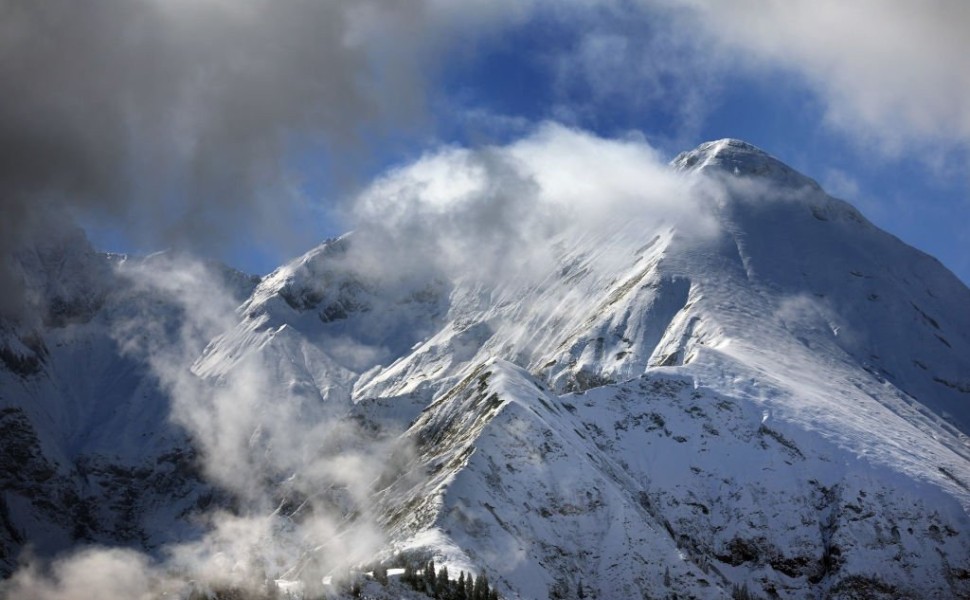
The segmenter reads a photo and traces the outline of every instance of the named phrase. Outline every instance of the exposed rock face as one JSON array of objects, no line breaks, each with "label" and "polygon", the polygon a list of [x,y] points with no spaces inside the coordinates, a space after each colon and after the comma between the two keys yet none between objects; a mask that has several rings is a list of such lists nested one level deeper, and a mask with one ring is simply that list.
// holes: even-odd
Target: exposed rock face
[{"label": "exposed rock face", "polygon": [[[95,253],[81,233],[72,230],[66,237],[47,240],[20,253],[20,264],[32,304],[31,312],[0,324],[0,488],[0,570],[9,575],[23,549],[43,558],[86,544],[122,545],[151,550],[193,534],[192,516],[224,496],[203,479],[192,439],[169,419],[170,405],[168,395],[151,372],[145,358],[123,348],[134,321],[143,325],[133,329],[140,335],[153,335],[155,326],[175,332],[181,317],[180,308],[135,285],[123,270],[137,263],[142,267],[159,258],[137,259]],[[224,269],[225,285],[250,292],[256,282]]]}]

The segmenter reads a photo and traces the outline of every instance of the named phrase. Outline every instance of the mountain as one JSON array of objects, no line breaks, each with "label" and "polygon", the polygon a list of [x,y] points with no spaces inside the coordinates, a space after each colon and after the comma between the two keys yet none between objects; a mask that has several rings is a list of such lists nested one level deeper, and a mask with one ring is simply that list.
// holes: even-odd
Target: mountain
[{"label": "mountain", "polygon": [[[26,318],[4,321],[0,327],[0,477],[0,569],[9,575],[24,549],[44,557],[88,543],[156,548],[189,535],[196,529],[188,518],[220,498],[221,493],[203,480],[189,435],[169,422],[170,397],[153,372],[146,352],[159,346],[176,346],[183,310],[140,283],[134,273],[154,272],[170,275],[174,263],[164,253],[140,259],[94,252],[81,230],[70,229],[21,252],[18,257],[27,296],[34,308]],[[221,273],[243,298],[256,282],[227,269]]]},{"label": "mountain", "polygon": [[[21,267],[46,302],[47,319],[30,326],[4,324],[0,391],[3,437],[2,552],[8,572],[27,542],[46,555],[86,541],[137,546],[158,553],[174,541],[204,535],[204,527],[189,518],[215,507],[256,507],[281,519],[274,532],[303,548],[288,564],[260,562],[275,577],[304,580],[326,545],[299,528],[310,513],[333,512],[336,532],[365,520],[381,532],[368,558],[391,563],[409,557],[481,572],[508,598],[730,597],[737,585],[765,598],[970,598],[970,290],[938,262],[872,225],[853,207],[826,194],[815,182],[747,143],[721,139],[680,155],[669,167],[692,195],[688,220],[671,213],[625,212],[600,224],[570,223],[538,241],[547,260],[512,253],[498,276],[483,278],[435,268],[400,269],[395,257],[361,230],[327,242],[258,281],[220,267],[215,283],[198,276],[192,292],[166,256],[134,259],[96,254],[76,236],[69,245],[26,254]],[[357,478],[331,468],[347,455]],[[227,290],[237,309],[222,309],[216,290]],[[159,358],[173,355],[182,367],[159,369]]]}]

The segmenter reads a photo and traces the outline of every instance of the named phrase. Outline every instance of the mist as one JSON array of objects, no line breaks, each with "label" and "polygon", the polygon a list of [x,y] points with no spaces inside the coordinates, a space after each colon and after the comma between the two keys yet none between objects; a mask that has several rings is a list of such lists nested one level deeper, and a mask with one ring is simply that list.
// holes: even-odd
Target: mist
[{"label": "mist", "polygon": [[192,591],[242,590],[268,594],[280,577],[310,594],[322,592],[324,576],[332,576],[336,586],[350,575],[351,569],[373,559],[386,541],[375,513],[379,479],[389,474],[389,456],[406,457],[410,451],[408,441],[388,436],[378,439],[346,417],[343,407],[319,402],[319,397],[286,385],[274,363],[257,355],[218,377],[204,378],[193,373],[193,363],[212,339],[237,324],[239,298],[212,264],[186,254],[166,253],[144,259],[118,262],[116,280],[133,297],[144,297],[168,307],[150,317],[136,307],[114,322],[112,334],[123,353],[145,365],[170,402],[170,418],[196,450],[202,475],[217,491],[218,499],[211,508],[193,517],[198,536],[146,552],[133,549],[86,547],[51,560],[22,558],[23,566],[0,587],[0,596],[46,599],[188,597]]}]

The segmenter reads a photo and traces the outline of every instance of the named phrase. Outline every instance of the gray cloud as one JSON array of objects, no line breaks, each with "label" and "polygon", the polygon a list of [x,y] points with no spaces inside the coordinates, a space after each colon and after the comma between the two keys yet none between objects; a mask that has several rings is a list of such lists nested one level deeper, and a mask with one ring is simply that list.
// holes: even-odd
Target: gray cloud
[{"label": "gray cloud", "polygon": [[45,229],[45,214],[67,211],[88,220],[111,221],[147,247],[172,244],[208,252],[244,237],[256,244],[293,238],[294,214],[303,204],[296,176],[286,162],[308,146],[327,156],[337,178],[347,177],[372,141],[391,128],[421,127],[428,78],[445,47],[459,39],[523,17],[530,4],[472,2],[460,7],[434,0],[403,4],[387,0],[338,1],[304,0],[174,0],[93,0],[89,2],[0,0],[0,77],[6,89],[0,100],[0,287],[7,291],[3,309],[10,314],[22,300],[10,292],[22,284],[11,253]]}]

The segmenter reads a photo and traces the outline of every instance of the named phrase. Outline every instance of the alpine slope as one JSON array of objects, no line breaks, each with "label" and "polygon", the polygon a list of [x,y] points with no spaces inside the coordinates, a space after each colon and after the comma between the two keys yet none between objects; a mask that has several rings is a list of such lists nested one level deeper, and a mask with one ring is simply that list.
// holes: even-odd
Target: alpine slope
[{"label": "alpine slope", "polygon": [[[220,268],[218,281],[236,303],[189,345],[181,331],[191,307],[173,283],[170,297],[147,292],[133,275],[167,259],[101,256],[74,239],[72,276],[121,285],[36,288],[57,297],[62,317],[27,326],[5,324],[0,396],[4,446],[1,557],[12,571],[19,549],[31,543],[51,552],[87,541],[132,544],[153,552],[194,531],[186,517],[219,506],[238,506],[248,467],[258,461],[273,494],[265,510],[288,519],[277,531],[303,550],[266,568],[281,582],[305,578],[323,541],[291,533],[309,496],[320,496],[349,523],[366,517],[380,534],[363,564],[414,557],[483,574],[507,598],[729,598],[739,590],[763,598],[970,598],[970,290],[939,262],[874,226],[852,206],[828,195],[817,183],[746,142],[724,138],[681,154],[666,169],[691,194],[689,211],[605,214],[595,225],[572,221],[543,233],[540,251],[513,245],[497,264],[482,251],[489,274],[446,268],[400,268],[402,247],[382,244],[366,228],[326,242],[261,279]],[[361,485],[314,489],[317,450],[331,461],[347,450],[378,458],[381,467]],[[235,404],[187,405],[173,397],[182,387],[159,375],[156,358],[177,347],[195,387],[234,391]],[[213,466],[210,459],[233,448],[213,432],[231,419],[246,433],[243,462]],[[53,281],[66,253],[48,247],[23,264],[37,281]],[[164,323],[147,346],[131,343],[138,321]],[[63,517],[64,506],[73,506],[84,519]]]}]

